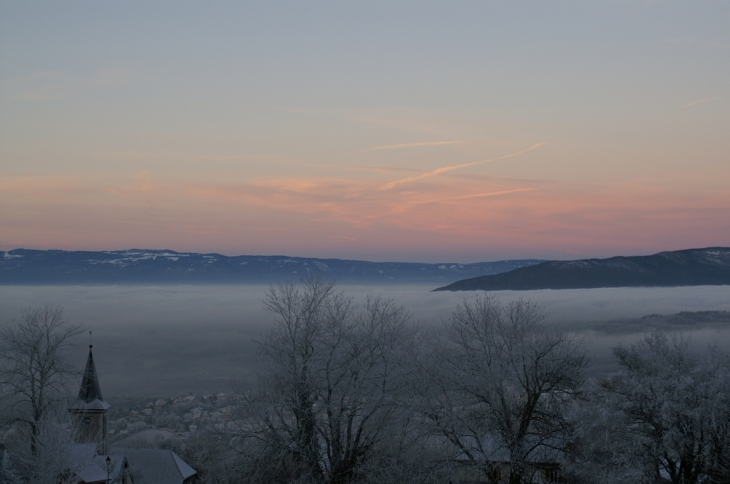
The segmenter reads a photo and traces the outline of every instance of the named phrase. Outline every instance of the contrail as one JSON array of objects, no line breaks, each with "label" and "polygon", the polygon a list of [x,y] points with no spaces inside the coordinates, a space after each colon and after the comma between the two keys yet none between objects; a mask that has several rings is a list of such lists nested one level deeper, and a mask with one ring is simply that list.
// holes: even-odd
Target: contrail
[{"label": "contrail", "polygon": [[473,194],[471,195],[467,195],[455,197],[453,199],[457,200],[473,198],[489,197],[502,195],[535,190],[531,187],[525,187],[523,188],[519,188],[494,192]]},{"label": "contrail", "polygon": [[722,97],[717,97],[713,98],[708,98],[695,101],[688,103],[683,105],[682,108],[685,108],[705,103],[722,99]]},{"label": "contrail", "polygon": [[545,141],[534,145],[529,148],[516,153],[511,154],[491,159],[477,161],[463,164],[444,167],[416,176],[394,181],[387,184],[380,188],[381,191],[391,189],[399,185],[438,175],[450,171],[484,163],[492,162],[515,157],[533,150],[545,144]]},{"label": "contrail", "polygon": [[381,146],[374,147],[363,150],[365,151],[372,151],[394,149],[413,147],[430,146],[448,145],[460,143],[462,141],[439,141],[437,142],[428,142],[410,143],[400,144]]}]

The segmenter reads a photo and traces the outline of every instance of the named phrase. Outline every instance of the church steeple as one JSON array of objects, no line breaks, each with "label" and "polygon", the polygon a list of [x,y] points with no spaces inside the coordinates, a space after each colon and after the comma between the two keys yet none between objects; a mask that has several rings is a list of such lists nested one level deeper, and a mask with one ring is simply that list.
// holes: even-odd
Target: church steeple
[{"label": "church steeple", "polygon": [[103,400],[97,375],[92,352],[93,345],[89,345],[89,353],[78,396],[78,400],[90,403],[95,400],[103,401]]},{"label": "church steeple", "polygon": [[79,443],[92,443],[97,444],[97,449],[100,454],[107,454],[107,441],[108,419],[107,412],[110,405],[103,400],[92,353],[92,345],[89,345],[89,352],[77,400],[69,409],[75,420],[75,440]]}]

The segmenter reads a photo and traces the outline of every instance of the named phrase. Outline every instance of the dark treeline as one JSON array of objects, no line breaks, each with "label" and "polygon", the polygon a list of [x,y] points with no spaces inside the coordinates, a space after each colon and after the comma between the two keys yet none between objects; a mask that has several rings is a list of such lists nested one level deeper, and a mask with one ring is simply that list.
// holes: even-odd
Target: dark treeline
[{"label": "dark treeline", "polygon": [[[536,304],[522,300],[505,305],[489,294],[460,304],[441,328],[424,330],[412,323],[406,310],[388,298],[371,296],[360,305],[330,283],[314,278],[270,288],[263,304],[275,317],[275,324],[256,341],[265,367],[256,384],[236,391],[234,412],[227,421],[214,423],[171,445],[197,471],[200,483],[326,483],[330,484],[470,482],[515,484],[553,482],[590,483],[730,483],[730,358],[714,348],[701,354],[692,351],[685,339],[653,333],[636,345],[613,349],[622,370],[601,381],[585,379],[587,356],[582,340],[542,324],[544,316]],[[34,446],[44,442],[40,430],[48,419],[41,416],[29,433]],[[5,397],[17,402],[24,398],[5,386]],[[12,365],[3,352],[5,374]],[[2,335],[5,346],[12,334],[7,330]]]}]

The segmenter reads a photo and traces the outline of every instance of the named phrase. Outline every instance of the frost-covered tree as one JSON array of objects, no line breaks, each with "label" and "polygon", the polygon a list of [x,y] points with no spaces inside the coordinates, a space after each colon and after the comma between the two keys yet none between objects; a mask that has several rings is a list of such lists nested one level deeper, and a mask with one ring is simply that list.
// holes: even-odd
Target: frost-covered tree
[{"label": "frost-covered tree", "polygon": [[84,457],[89,458],[74,452],[73,427],[66,406],[58,404],[47,408],[34,430],[38,431],[34,438],[35,445],[32,449],[26,444],[30,438],[31,427],[26,426],[16,426],[6,437],[8,474],[21,478],[21,482],[43,484],[57,483],[61,482],[71,484],[77,482],[76,474],[80,467]]},{"label": "frost-covered tree", "polygon": [[246,455],[247,472],[253,482],[265,475],[272,482],[325,482],[335,484],[363,481],[370,464],[376,461],[386,462],[410,443],[410,436],[400,430],[410,415],[402,410],[401,399],[411,330],[407,323],[408,316],[403,308],[384,298],[370,297],[359,307],[330,283],[312,277],[299,283],[285,284],[270,288],[264,305],[275,317],[275,324],[258,342],[267,363],[266,371],[257,390],[241,394],[240,409],[243,413],[234,419],[231,442],[240,455]]},{"label": "frost-covered tree", "polygon": [[530,482],[538,462],[553,461],[562,453],[570,433],[570,427],[565,417],[570,402],[581,386],[586,359],[582,347],[569,335],[548,329],[542,325],[543,315],[534,303],[522,300],[502,305],[496,297],[487,295],[459,305],[449,319],[438,352],[428,357],[420,391],[423,398],[426,423],[455,447],[459,456],[482,468],[482,478],[496,483],[502,466],[509,466],[509,484]]},{"label": "frost-covered tree", "polygon": [[620,346],[613,350],[623,369],[603,384],[609,395],[607,408],[622,411],[627,437],[634,441],[630,450],[638,455],[646,482],[669,482],[673,484],[724,483],[730,482],[730,388],[728,356],[712,349],[705,358],[689,350],[688,340],[678,337],[668,337],[661,333],[655,333],[629,348]]},{"label": "frost-covered tree", "polygon": [[617,395],[607,392],[598,382],[591,380],[583,388],[579,399],[574,403],[569,414],[569,419],[573,428],[573,433],[570,445],[571,450],[564,462],[564,470],[567,481],[576,484],[594,484],[641,483],[643,478],[644,457],[642,456],[641,445],[633,436],[627,416],[622,409]]},{"label": "frost-covered tree", "polygon": [[10,454],[4,445],[0,444],[0,483],[7,484],[21,484],[22,482],[20,475],[14,467]]},{"label": "frost-covered tree", "polygon": [[30,447],[34,449],[44,415],[66,394],[68,378],[77,372],[65,357],[65,350],[72,344],[74,337],[84,332],[82,325],[70,324],[63,316],[62,309],[57,306],[47,306],[22,311],[21,317],[0,329],[0,386],[9,404],[11,413],[16,421],[25,423],[30,429]]}]

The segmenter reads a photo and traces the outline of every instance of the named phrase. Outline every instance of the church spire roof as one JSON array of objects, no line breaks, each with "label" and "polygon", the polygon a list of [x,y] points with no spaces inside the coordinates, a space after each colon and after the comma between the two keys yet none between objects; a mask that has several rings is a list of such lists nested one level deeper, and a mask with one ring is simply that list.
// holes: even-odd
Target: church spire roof
[{"label": "church spire roof", "polygon": [[92,350],[93,345],[89,345],[89,353],[80,388],[77,401],[71,408],[74,409],[104,409],[109,408],[109,404],[104,401],[102,395],[95,367]]},{"label": "church spire roof", "polygon": [[103,401],[99,383],[93,358],[92,349],[93,345],[89,345],[89,353],[78,397],[78,399],[88,403],[98,399],[98,400]]}]

